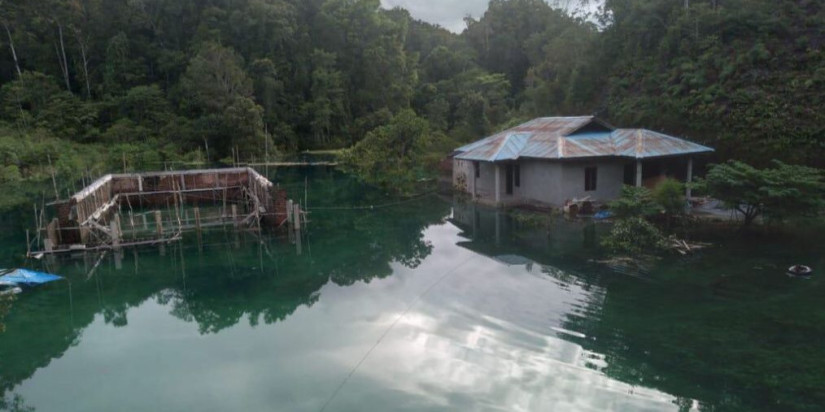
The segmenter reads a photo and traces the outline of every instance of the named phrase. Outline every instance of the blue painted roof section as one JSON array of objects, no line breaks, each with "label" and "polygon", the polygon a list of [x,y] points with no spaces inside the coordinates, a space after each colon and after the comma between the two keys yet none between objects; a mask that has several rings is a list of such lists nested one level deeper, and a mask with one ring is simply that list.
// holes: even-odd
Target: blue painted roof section
[{"label": "blue painted roof section", "polygon": [[531,134],[521,133],[516,134],[511,134],[506,137],[494,157],[494,161],[507,160],[516,160],[521,152],[527,144]]},{"label": "blue painted roof section", "polygon": [[39,272],[26,269],[16,269],[0,277],[0,281],[17,284],[30,285],[42,284],[61,279],[61,276],[51,274],[43,272]]},{"label": "blue painted roof section", "polygon": [[[462,147],[456,149],[456,159],[493,162],[522,158],[559,159],[602,157],[627,157],[639,159],[713,152],[712,148],[675,137],[644,129],[613,129],[591,116],[581,117],[553,117],[539,118]],[[594,125],[599,126],[606,131],[592,131]],[[576,132],[583,129],[591,131]]]}]

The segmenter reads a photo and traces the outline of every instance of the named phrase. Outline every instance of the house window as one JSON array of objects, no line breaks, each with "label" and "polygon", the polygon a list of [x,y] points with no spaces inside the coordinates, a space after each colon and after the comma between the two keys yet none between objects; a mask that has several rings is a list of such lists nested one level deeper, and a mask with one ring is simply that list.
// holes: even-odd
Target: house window
[{"label": "house window", "polygon": [[475,177],[478,178],[480,177],[480,166],[479,162],[475,161],[477,162],[473,162]]},{"label": "house window", "polygon": [[515,187],[520,187],[520,165],[515,163],[514,168],[514,183]]},{"label": "house window", "polygon": [[586,167],[585,170],[585,191],[595,191],[597,186],[597,167]]}]

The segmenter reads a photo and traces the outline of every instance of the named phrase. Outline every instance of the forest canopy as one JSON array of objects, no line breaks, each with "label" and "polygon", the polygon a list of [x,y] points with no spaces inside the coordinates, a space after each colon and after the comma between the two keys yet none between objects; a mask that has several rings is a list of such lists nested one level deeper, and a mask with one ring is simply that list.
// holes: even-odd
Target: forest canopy
[{"label": "forest canopy", "polygon": [[[595,114],[618,126],[654,128],[716,147],[720,160],[734,157],[755,165],[768,165],[773,159],[822,167],[825,150],[825,94],[824,30],[825,5],[819,0],[606,0],[597,13],[586,14],[574,7],[556,8],[542,0],[492,0],[484,16],[466,19],[466,28],[460,35],[414,19],[403,9],[384,10],[378,0],[1,0],[0,13],[0,185],[47,178],[53,168],[67,176],[123,169],[161,168],[165,162],[211,162],[227,159],[259,160],[266,154],[355,147],[368,136],[379,142],[401,117],[408,124],[425,124],[431,149],[448,150],[525,119],[540,116]],[[372,153],[367,142],[357,150]]]}]

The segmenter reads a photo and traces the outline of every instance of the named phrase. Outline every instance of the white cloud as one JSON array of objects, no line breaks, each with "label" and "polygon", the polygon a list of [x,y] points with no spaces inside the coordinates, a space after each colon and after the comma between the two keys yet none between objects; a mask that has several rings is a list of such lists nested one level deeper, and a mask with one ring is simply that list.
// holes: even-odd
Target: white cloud
[{"label": "white cloud", "polygon": [[[409,11],[414,18],[439,25],[455,33],[461,33],[465,28],[464,17],[469,16],[477,19],[481,17],[487,9],[489,0],[381,0],[382,7],[388,9],[400,7]],[[595,13],[604,0],[589,0],[584,3],[583,10],[588,13]],[[580,7],[581,0],[561,0],[557,3],[553,0],[548,1],[562,7],[567,7],[572,10]]]},{"label": "white cloud", "polygon": [[383,8],[390,8],[401,7],[408,10],[414,18],[422,20],[430,23],[437,24],[455,33],[459,33],[465,28],[464,17],[469,15],[478,19],[486,11],[488,4],[488,0],[381,0]]}]

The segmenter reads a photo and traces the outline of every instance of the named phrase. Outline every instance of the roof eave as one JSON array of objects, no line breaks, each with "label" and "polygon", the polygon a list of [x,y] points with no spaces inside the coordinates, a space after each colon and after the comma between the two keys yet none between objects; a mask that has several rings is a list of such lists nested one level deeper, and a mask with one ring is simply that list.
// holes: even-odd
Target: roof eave
[{"label": "roof eave", "polygon": [[[662,158],[675,157],[686,156],[701,155],[715,152],[715,150],[711,148],[707,148],[703,149],[699,149],[694,151],[689,151],[677,153],[663,154],[659,154],[648,156],[641,156],[637,155],[635,158],[640,160],[649,159]],[[629,158],[633,158],[635,157],[630,156],[626,156]]]}]

